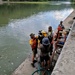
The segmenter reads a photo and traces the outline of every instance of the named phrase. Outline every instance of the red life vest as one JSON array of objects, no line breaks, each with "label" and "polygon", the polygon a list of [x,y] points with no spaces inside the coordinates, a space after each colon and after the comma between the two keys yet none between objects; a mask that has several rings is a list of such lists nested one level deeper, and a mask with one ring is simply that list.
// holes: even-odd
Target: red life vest
[{"label": "red life vest", "polygon": [[63,30],[61,26],[59,25],[58,27],[58,31],[62,31]]},{"label": "red life vest", "polygon": [[35,38],[33,39],[31,39],[30,42],[32,49],[32,50],[36,48],[37,48],[37,39]]}]

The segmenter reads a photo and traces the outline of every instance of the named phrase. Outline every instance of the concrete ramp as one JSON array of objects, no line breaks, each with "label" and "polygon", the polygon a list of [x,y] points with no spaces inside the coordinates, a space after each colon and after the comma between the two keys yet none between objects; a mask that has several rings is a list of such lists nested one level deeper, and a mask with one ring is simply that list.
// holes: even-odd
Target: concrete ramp
[{"label": "concrete ramp", "polygon": [[29,56],[20,66],[16,69],[12,75],[31,75],[36,69],[37,68],[33,68],[31,65],[31,60]]}]

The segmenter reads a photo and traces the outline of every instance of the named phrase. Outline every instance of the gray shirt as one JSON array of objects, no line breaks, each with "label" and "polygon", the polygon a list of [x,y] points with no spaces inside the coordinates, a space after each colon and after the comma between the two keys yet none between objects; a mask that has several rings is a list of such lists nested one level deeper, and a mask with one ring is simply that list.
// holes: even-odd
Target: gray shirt
[{"label": "gray shirt", "polygon": [[45,46],[41,44],[39,48],[40,50],[40,56],[45,56],[50,54],[50,48],[51,46],[50,45],[46,47]]}]

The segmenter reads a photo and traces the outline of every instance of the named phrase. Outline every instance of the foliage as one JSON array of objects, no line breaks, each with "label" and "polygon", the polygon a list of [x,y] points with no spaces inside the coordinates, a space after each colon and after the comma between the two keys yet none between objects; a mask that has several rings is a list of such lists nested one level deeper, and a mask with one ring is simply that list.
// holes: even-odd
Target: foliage
[{"label": "foliage", "polygon": [[[11,1],[71,1],[69,0],[8,0]],[[9,1],[7,0],[2,0],[5,1]],[[70,0],[73,1],[75,0]]]}]

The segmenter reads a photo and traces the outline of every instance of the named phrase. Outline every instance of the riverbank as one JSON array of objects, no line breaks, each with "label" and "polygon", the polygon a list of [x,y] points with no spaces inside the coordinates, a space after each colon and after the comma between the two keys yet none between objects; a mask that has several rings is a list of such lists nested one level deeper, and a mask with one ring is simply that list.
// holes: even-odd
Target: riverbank
[{"label": "riverbank", "polygon": [[24,1],[19,1],[21,2],[17,1],[11,1],[7,2],[9,1],[5,1],[2,3],[15,3],[20,4],[18,3],[27,4],[50,4],[50,2],[49,1],[43,2],[36,2]]},{"label": "riverbank", "polygon": [[1,3],[13,4],[13,3],[22,4],[44,4],[51,5],[55,5],[54,2],[58,3],[57,4],[57,5],[64,4],[75,4],[75,2],[71,2],[71,3],[66,1],[62,2],[64,1],[39,1],[41,2],[37,1],[38,2],[32,1],[4,1]]},{"label": "riverbank", "polygon": [[[30,63],[31,63],[31,56],[29,56],[18,68],[14,71],[12,75],[31,75],[33,71],[34,72],[36,69],[32,67]],[[64,25],[67,30],[70,26],[72,26],[74,14],[75,14],[75,11],[73,11],[64,21]],[[59,67],[59,69],[60,69],[60,68]]]}]

